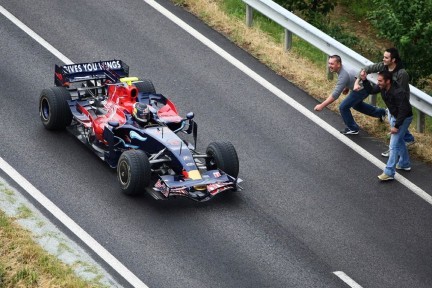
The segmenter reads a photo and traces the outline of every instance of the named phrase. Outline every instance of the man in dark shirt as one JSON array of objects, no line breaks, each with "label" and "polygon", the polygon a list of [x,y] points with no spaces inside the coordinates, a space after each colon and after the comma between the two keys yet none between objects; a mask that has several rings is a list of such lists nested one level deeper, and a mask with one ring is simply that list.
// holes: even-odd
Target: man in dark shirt
[{"label": "man in dark shirt", "polygon": [[[377,63],[367,66],[362,69],[360,73],[359,78],[361,78],[362,74],[367,74],[374,73],[382,71],[387,71],[391,72],[392,76],[392,80],[398,84],[398,86],[408,92],[410,92],[409,83],[409,76],[407,72],[404,67],[398,51],[395,47],[385,49],[382,62]],[[372,116],[378,112],[380,108],[371,105],[363,102],[354,107],[353,108],[365,114]],[[415,140],[413,136],[408,130],[404,138],[405,143],[407,147],[414,144]],[[389,150],[384,151],[386,152],[381,153],[382,156],[387,157],[389,156]],[[357,90],[361,88],[357,81],[354,86],[354,90]]]},{"label": "man in dark shirt", "polygon": [[371,86],[371,84],[366,78],[365,74],[361,76],[364,87],[371,95],[380,92],[383,100],[388,108],[390,115],[390,131],[391,135],[389,148],[390,148],[389,158],[386,166],[382,174],[377,177],[381,180],[385,181],[394,179],[395,169],[407,171],[411,170],[409,155],[407,148],[404,141],[404,137],[408,130],[413,118],[412,108],[409,101],[409,93],[397,85],[397,83],[392,81],[392,74],[388,71],[383,71],[378,73],[378,85]]}]

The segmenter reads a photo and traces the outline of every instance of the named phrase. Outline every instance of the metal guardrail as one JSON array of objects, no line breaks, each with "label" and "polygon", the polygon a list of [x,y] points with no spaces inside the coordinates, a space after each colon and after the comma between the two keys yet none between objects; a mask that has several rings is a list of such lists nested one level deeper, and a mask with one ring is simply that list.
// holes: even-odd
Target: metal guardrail
[{"label": "metal guardrail", "polygon": [[[285,28],[285,41],[284,46],[286,50],[290,50],[292,38],[292,33],[306,41],[328,55],[336,54],[342,57],[343,64],[359,70],[364,67],[374,63],[347,47],[287,10],[274,2],[270,0],[242,0],[246,5],[246,25],[251,27],[253,19],[253,8]],[[411,94],[410,99],[411,105],[419,110],[419,115],[417,123],[417,131],[424,132],[425,114],[432,116],[432,97],[414,86],[410,85],[410,90]],[[376,75],[370,75],[367,77],[376,83]]]}]

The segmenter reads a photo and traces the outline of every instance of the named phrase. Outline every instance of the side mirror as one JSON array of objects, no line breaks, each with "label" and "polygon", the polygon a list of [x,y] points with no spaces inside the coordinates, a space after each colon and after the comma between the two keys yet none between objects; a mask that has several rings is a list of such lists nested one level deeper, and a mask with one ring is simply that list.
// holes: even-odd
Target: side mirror
[{"label": "side mirror", "polygon": [[192,112],[190,112],[186,114],[186,117],[188,120],[192,120],[194,117],[194,113]]}]

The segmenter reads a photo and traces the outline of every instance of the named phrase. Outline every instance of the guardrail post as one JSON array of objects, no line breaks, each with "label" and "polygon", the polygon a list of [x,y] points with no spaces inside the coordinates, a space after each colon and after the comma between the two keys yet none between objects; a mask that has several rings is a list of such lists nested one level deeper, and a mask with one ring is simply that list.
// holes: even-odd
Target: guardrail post
[{"label": "guardrail post", "polygon": [[284,29],[285,33],[284,34],[284,49],[285,51],[289,51],[292,47],[292,32],[287,29]]},{"label": "guardrail post", "polygon": [[246,5],[246,23],[247,27],[251,27],[252,26],[253,18],[253,8],[247,4]]},{"label": "guardrail post", "polygon": [[425,113],[421,112],[423,111],[418,110],[417,124],[416,131],[420,133],[424,133],[425,129]]}]

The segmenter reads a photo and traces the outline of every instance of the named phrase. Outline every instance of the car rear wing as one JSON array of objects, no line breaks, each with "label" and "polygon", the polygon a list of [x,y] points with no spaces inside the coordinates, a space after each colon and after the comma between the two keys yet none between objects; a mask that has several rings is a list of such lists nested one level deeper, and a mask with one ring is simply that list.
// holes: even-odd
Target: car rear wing
[{"label": "car rear wing", "polygon": [[104,61],[85,63],[81,63],[61,66],[55,65],[55,77],[54,81],[56,86],[69,86],[70,83],[77,82],[92,80],[105,79],[109,80],[114,83],[119,82],[120,78],[129,76],[129,66],[120,60],[107,60],[109,61]]}]

